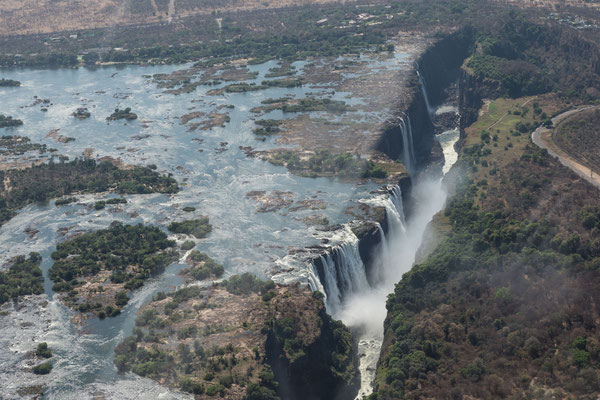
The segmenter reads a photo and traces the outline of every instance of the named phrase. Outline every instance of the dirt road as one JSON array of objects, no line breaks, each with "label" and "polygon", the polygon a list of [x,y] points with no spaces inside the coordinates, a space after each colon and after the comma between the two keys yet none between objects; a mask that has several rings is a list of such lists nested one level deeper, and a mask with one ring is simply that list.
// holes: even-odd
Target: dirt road
[{"label": "dirt road", "polygon": [[[574,158],[558,147],[552,138],[553,128],[547,128],[542,125],[535,130],[532,134],[532,141],[538,146],[547,150],[549,154],[559,159],[561,163],[572,170],[578,175],[593,185],[600,188],[600,172],[594,171],[580,163]],[[594,108],[600,108],[599,106],[585,106],[579,108],[567,111],[556,116],[552,120],[554,128],[565,119],[582,111]]]}]

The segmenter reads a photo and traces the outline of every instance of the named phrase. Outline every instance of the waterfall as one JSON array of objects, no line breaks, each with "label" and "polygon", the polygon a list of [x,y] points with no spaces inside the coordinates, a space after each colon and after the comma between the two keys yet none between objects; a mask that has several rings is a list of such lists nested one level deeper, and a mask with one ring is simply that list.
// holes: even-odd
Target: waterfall
[{"label": "waterfall", "polygon": [[414,151],[414,147],[413,134],[410,116],[407,115],[407,128],[410,156],[411,154],[412,164],[414,165],[416,161],[416,159]]},{"label": "waterfall", "polygon": [[406,224],[404,212],[401,188],[397,185],[393,185],[389,190],[389,194],[388,198],[392,205],[385,204],[388,225],[392,231],[396,232],[396,229],[400,229],[402,232],[406,231]]},{"label": "waterfall", "polygon": [[310,283],[313,290],[323,290],[326,297],[326,303],[329,313],[333,315],[338,311],[345,296],[362,292],[369,288],[364,265],[360,256],[358,245],[360,241],[348,226],[342,230],[340,239],[332,238],[332,241],[339,242],[329,250],[326,254],[319,256],[319,261],[322,267],[322,271],[315,271],[314,263],[309,267],[315,276],[320,277],[321,282]]},{"label": "waterfall", "polygon": [[330,254],[328,253],[319,257],[323,267],[324,285],[324,293],[326,297],[326,304],[333,314],[339,307],[342,299],[339,287],[338,271],[334,262]]},{"label": "waterfall", "polygon": [[[413,171],[414,160],[412,155],[414,151],[412,148],[412,129],[410,129],[410,121],[408,125],[402,117],[401,122],[399,127],[401,132],[403,144],[403,160],[402,160],[409,172]],[[408,115],[406,120],[409,120]]]},{"label": "waterfall", "polygon": [[420,73],[417,65],[417,74],[419,81],[426,105],[428,111],[430,115],[432,115],[434,111],[429,101],[425,80],[423,76]]},{"label": "waterfall", "polygon": [[[365,267],[359,253],[359,240],[347,225],[339,234],[337,238],[330,238],[334,242],[338,242],[326,253],[319,256],[318,260],[323,270],[318,269],[313,262],[309,267],[309,282],[312,289],[322,291],[326,297],[326,303],[329,313],[335,316],[341,308],[343,300],[347,296],[363,293],[371,289],[367,279]],[[388,228],[388,235],[404,234],[406,230],[405,216],[403,210],[401,188],[397,185],[389,185],[387,193],[365,201],[365,203],[386,208],[386,220]],[[377,222],[377,227],[380,237],[380,252],[381,256],[372,267],[373,283],[379,284],[385,277],[384,268],[392,257],[389,247],[388,238],[381,225]]]}]

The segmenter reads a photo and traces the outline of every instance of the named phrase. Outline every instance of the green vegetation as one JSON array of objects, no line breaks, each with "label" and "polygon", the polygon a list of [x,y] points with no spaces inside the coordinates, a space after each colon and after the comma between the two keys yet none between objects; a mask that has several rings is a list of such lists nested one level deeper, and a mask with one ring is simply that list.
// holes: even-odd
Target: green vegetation
[{"label": "green vegetation", "polygon": [[31,140],[29,138],[21,136],[14,136],[7,135],[0,137],[0,155],[21,155],[27,152],[31,152],[36,151],[41,154],[48,151],[52,152],[57,150],[52,149],[48,149],[46,145],[35,143],[31,143]]},{"label": "green vegetation", "polygon": [[28,259],[24,256],[18,256],[12,259],[9,263],[9,268],[0,272],[0,305],[11,299],[16,299],[21,296],[36,294],[40,294],[44,292],[43,283],[44,281],[40,267],[42,258],[39,253],[31,252]]},{"label": "green vegetation", "polygon": [[66,197],[68,198],[57,199],[55,202],[55,206],[60,206],[69,204],[77,201],[77,198],[73,197]]},{"label": "green vegetation", "polygon": [[283,104],[280,108],[284,113],[299,112],[325,111],[329,112],[340,113],[353,110],[343,101],[333,100],[326,98],[318,98],[311,97],[300,99],[297,104]]},{"label": "green vegetation", "polygon": [[238,84],[232,84],[225,87],[224,90],[229,93],[242,93],[252,91],[258,91],[263,90],[267,88],[267,86],[261,85],[257,85],[253,83],[251,84],[245,83],[242,83]]},{"label": "green vegetation", "polygon": [[277,87],[288,88],[301,87],[304,81],[300,78],[284,78],[286,79],[281,79],[265,80],[261,82],[261,85],[268,87]]},{"label": "green vegetation", "polygon": [[281,151],[271,155],[268,161],[276,165],[284,165],[292,172],[299,175],[312,177],[325,176],[336,176],[342,178],[385,178],[387,174],[386,168],[371,161],[360,158],[350,153],[336,154],[327,149],[318,151],[307,159],[303,159],[296,153],[292,151]]},{"label": "green vegetation", "polygon": [[7,116],[0,114],[0,128],[15,127],[23,125],[23,121],[19,119],[13,119],[11,116]]},{"label": "green vegetation", "polygon": [[32,372],[37,375],[46,375],[50,373],[52,369],[52,364],[49,362],[45,362],[43,363],[33,367]]},{"label": "green vegetation", "polygon": [[270,367],[266,366],[259,374],[259,383],[250,383],[246,389],[244,400],[278,400],[277,391],[279,386]]},{"label": "green vegetation", "polygon": [[533,64],[520,60],[510,60],[490,55],[482,54],[478,54],[469,59],[467,66],[473,69],[475,73],[479,76],[500,81],[507,94],[513,97],[543,93],[547,91],[549,87],[549,83],[541,70]]},{"label": "green vegetation", "polygon": [[105,208],[106,205],[127,204],[127,200],[124,198],[112,198],[107,200],[103,200],[95,202],[94,207],[96,210],[100,210]]},{"label": "green vegetation", "polygon": [[598,97],[592,93],[600,89],[598,69],[593,66],[600,58],[600,52],[596,40],[592,45],[588,39],[576,32],[559,26],[545,25],[532,22],[525,13],[510,11],[498,21],[499,25],[479,26],[478,52],[468,61],[467,65],[478,77],[491,79],[500,83],[499,89],[489,82],[485,86],[496,92],[493,97],[504,96],[517,97],[554,91],[573,98],[589,101]]},{"label": "green vegetation", "polygon": [[195,246],[196,245],[194,241],[190,240],[187,240],[182,243],[180,247],[181,249],[181,250],[185,251],[193,249]]},{"label": "green vegetation", "polygon": [[0,87],[19,87],[21,84],[22,83],[16,80],[6,79],[2,78],[1,80],[0,78]]},{"label": "green vegetation", "polygon": [[86,297],[90,293],[83,293],[84,299],[78,299],[71,295],[77,287],[105,271],[110,272],[110,281],[128,290],[133,290],[142,286],[145,280],[162,272],[167,265],[177,258],[177,253],[169,249],[175,246],[174,242],[167,239],[167,235],[156,227],[149,227],[139,224],[134,226],[113,222],[109,228],[86,234],[72,240],[58,244],[56,250],[52,255],[54,262],[48,273],[54,284],[53,290],[67,293],[66,303],[82,312],[92,311],[101,316],[116,316],[128,300],[126,293],[121,291],[117,292],[112,296],[101,296],[105,303],[111,303],[100,311],[98,306]]},{"label": "green vegetation", "polygon": [[322,98],[308,97],[297,100],[287,97],[275,99],[271,98],[261,101],[262,106],[253,108],[250,111],[254,113],[269,112],[275,110],[280,110],[286,113],[288,113],[322,111],[336,113],[341,113],[354,110],[343,101],[334,100],[327,98]]},{"label": "green vegetation", "polygon": [[192,235],[199,239],[206,238],[211,231],[212,227],[209,223],[208,217],[203,217],[199,219],[190,220],[186,220],[181,222],[173,222],[168,226],[168,230],[174,233]]},{"label": "green vegetation", "polygon": [[183,211],[186,212],[192,212],[196,210],[196,208],[194,207],[189,206],[185,206],[184,208],[183,206]]},{"label": "green vegetation", "polygon": [[129,169],[120,169],[109,162],[98,163],[91,159],[78,159],[66,163],[62,158],[60,163],[41,164],[30,168],[19,170],[0,171],[0,180],[11,182],[10,191],[0,186],[0,223],[4,223],[14,216],[15,212],[26,205],[35,202],[44,202],[52,198],[64,196],[77,192],[92,193],[113,190],[122,194],[175,193],[179,190],[177,183],[173,178],[165,176],[144,167],[136,167]]},{"label": "green vegetation", "polygon": [[295,75],[296,71],[295,70],[296,68],[288,63],[283,63],[280,67],[270,68],[268,72],[265,76],[265,78],[273,78],[286,77]]},{"label": "green vegetation", "polygon": [[110,116],[106,118],[106,120],[111,121],[123,119],[128,120],[134,120],[138,118],[137,114],[131,112],[131,109],[132,108],[128,107],[122,110],[116,108],[114,111]]},{"label": "green vegetation", "polygon": [[277,134],[281,132],[280,125],[284,122],[280,120],[274,120],[268,119],[270,120],[258,120],[254,122],[261,127],[253,129],[253,133],[257,135],[268,136]]},{"label": "green vegetation", "polygon": [[124,204],[126,204],[127,203],[127,199],[123,198],[112,198],[105,201],[105,203],[109,205]]},{"label": "green vegetation", "polygon": [[275,287],[274,282],[270,280],[264,281],[252,274],[248,273],[244,273],[240,275],[234,275],[222,283],[228,292],[237,295],[246,295],[252,293],[259,293],[264,294],[271,290]]},{"label": "green vegetation", "polygon": [[443,238],[429,257],[406,273],[387,302],[388,314],[385,327],[388,345],[383,348],[372,399],[411,398],[460,398],[464,396],[487,398],[535,397],[542,390],[549,390],[557,397],[591,398],[600,388],[600,373],[591,367],[600,361],[595,348],[600,327],[591,322],[594,313],[586,305],[586,294],[600,282],[600,251],[597,227],[597,194],[544,151],[533,146],[517,127],[530,131],[534,118],[541,123],[543,113],[552,114],[564,107],[553,95],[536,99],[496,100],[467,132],[460,158],[457,188],[436,224]]},{"label": "green vegetation", "polygon": [[183,274],[188,274],[197,280],[203,280],[213,276],[217,278],[221,277],[224,272],[223,266],[219,264],[206,254],[195,250],[190,253],[187,260],[192,266],[192,268],[182,271]]},{"label": "green vegetation", "polygon": [[53,355],[51,350],[48,346],[46,342],[41,342],[43,343],[39,343],[37,347],[35,352],[36,356],[44,358],[51,358]]}]

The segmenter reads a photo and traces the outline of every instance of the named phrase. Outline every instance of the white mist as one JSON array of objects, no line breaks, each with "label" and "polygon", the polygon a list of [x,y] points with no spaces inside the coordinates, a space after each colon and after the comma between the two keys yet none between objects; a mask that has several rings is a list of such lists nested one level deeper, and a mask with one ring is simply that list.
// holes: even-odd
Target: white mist
[{"label": "white mist", "polygon": [[[423,235],[430,221],[443,208],[446,198],[446,193],[440,178],[423,177],[414,185],[412,196],[416,200],[410,217],[405,223],[403,218],[388,218],[388,234],[378,253],[380,259],[375,261],[374,265],[378,270],[374,271],[379,278],[378,282],[365,290],[349,294],[345,300],[334,313],[333,317],[341,320],[358,335],[361,379],[361,386],[357,399],[370,394],[383,338],[383,324],[387,314],[386,305],[387,296],[394,290],[395,284],[401,280],[403,274],[410,270],[415,260],[416,255],[423,242]],[[443,172],[447,172],[457,159],[454,146],[458,138],[458,131],[452,131],[454,137],[448,137],[449,132],[445,133],[446,137],[439,138],[446,156]],[[388,216],[393,211],[388,209]],[[401,210],[395,210],[402,214]]]}]

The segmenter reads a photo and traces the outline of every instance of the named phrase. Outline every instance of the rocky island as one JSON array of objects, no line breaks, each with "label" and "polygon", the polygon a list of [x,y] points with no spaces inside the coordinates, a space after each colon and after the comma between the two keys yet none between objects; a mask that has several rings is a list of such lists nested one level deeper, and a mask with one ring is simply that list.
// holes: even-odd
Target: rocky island
[{"label": "rocky island", "polygon": [[13,119],[13,117],[0,114],[0,128],[16,127],[19,126],[23,125],[23,121],[19,119]]},{"label": "rocky island", "polygon": [[137,114],[131,112],[131,108],[127,107],[128,108],[122,109],[116,108],[112,114],[105,119],[108,121],[112,121],[124,119],[129,121],[134,120],[138,118]]}]

